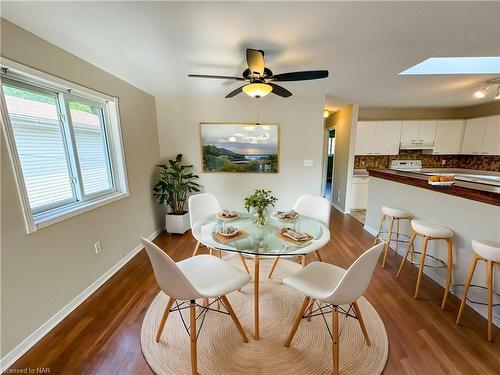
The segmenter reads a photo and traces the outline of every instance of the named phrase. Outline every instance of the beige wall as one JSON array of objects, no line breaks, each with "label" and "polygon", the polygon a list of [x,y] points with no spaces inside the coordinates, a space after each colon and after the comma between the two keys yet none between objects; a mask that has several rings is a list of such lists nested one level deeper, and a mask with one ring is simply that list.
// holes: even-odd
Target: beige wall
[{"label": "beige wall", "polygon": [[420,108],[416,107],[412,108],[375,108],[365,107],[359,108],[358,121],[389,120],[401,120],[424,119],[461,119],[500,114],[500,104],[497,100],[493,102],[485,103],[472,106],[449,108]]},{"label": "beige wall", "polygon": [[[1,56],[119,98],[123,137],[129,185],[131,196],[53,225],[32,234],[26,235],[21,208],[11,164],[3,137],[1,153],[1,290],[1,357],[3,357],[138,245],[141,236],[149,235],[161,226],[160,212],[150,196],[155,173],[154,166],[159,160],[155,102],[153,97],[51,44],[2,19],[1,28]],[[97,240],[101,240],[103,250],[97,256],[94,252],[93,245]]]},{"label": "beige wall", "polygon": [[358,113],[358,105],[349,105],[339,108],[341,109],[329,116],[326,122],[326,127],[335,127],[335,154],[334,159],[333,182],[332,202],[340,211],[345,212],[348,205],[351,181],[353,172],[354,160],[354,148],[355,136]]},{"label": "beige wall", "polygon": [[[243,207],[243,198],[257,188],[270,189],[279,200],[276,206],[283,209],[290,208],[299,195],[306,193],[319,195],[321,191],[323,143],[323,117],[324,96],[295,96],[285,99],[271,95],[259,100],[243,95],[229,99],[221,97],[199,97],[157,98],[156,102],[160,143],[161,158],[172,158],[178,153],[183,153],[186,162],[193,164],[196,172],[200,174],[200,181],[206,191],[214,193],[219,199],[224,207],[238,209]],[[256,122],[257,118],[264,123],[276,123],[280,125],[280,135],[279,174],[201,173],[199,122]],[[306,159],[313,160],[313,167],[304,167],[302,162]]]}]

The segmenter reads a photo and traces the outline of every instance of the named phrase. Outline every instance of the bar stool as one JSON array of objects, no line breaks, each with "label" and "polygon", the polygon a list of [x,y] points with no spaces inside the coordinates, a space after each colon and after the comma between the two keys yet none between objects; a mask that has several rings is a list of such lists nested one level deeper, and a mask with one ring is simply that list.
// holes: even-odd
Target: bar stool
[{"label": "bar stool", "polygon": [[[419,270],[418,275],[414,298],[418,298],[418,295],[423,273],[424,266],[430,266],[425,264],[426,256],[434,259],[441,263],[443,267],[447,267],[447,276],[446,287],[441,307],[441,310],[445,308],[451,284],[453,263],[452,248],[452,238],[454,234],[452,230],[444,226],[434,224],[415,219],[411,221],[413,233],[404,257],[403,258],[396,277],[399,277],[410,251],[416,254],[420,254]],[[447,243],[447,247],[448,259],[446,264],[441,260],[430,255],[426,254],[428,242],[432,240],[445,240]],[[422,249],[420,253],[414,251],[413,244],[417,235],[423,237]]]},{"label": "bar stool", "polygon": [[[384,254],[382,264],[382,268],[385,268],[385,265],[389,250],[391,241],[395,241],[396,243],[396,247],[395,251],[397,254],[398,246],[399,242],[405,243],[409,242],[404,240],[400,241],[398,237],[402,236],[408,239],[411,237],[407,235],[399,233],[399,224],[400,220],[411,220],[412,218],[410,214],[406,211],[399,209],[383,206],[381,209],[382,215],[378,231],[373,243],[375,245],[379,239],[382,233],[388,233],[388,237],[386,241],[386,245],[384,250]],[[382,230],[386,217],[390,218],[389,225],[389,229],[387,232]],[[392,240],[393,228],[394,221],[396,223],[396,239]]]},{"label": "bar stool", "polygon": [[472,259],[464,288],[464,296],[462,300],[456,322],[456,325],[460,323],[461,318],[465,305],[468,292],[474,273],[478,259],[487,262],[487,277],[488,299],[488,341],[493,341],[492,307],[493,293],[493,270],[495,264],[500,264],[500,242],[488,241],[484,241],[472,240],[472,247],[474,254]]}]

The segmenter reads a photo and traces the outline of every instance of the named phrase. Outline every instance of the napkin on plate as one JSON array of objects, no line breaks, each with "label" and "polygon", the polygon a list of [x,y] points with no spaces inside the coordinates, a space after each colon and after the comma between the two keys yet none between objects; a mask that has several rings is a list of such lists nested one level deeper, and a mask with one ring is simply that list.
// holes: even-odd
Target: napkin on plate
[{"label": "napkin on plate", "polygon": [[294,240],[298,241],[307,240],[309,237],[306,233],[298,232],[291,229],[287,229],[282,232],[283,234],[284,235]]},{"label": "napkin on plate", "polygon": [[282,211],[277,211],[276,213],[276,217],[280,219],[293,219],[297,217],[298,215],[298,213],[294,210],[292,208],[292,210],[284,212]]}]

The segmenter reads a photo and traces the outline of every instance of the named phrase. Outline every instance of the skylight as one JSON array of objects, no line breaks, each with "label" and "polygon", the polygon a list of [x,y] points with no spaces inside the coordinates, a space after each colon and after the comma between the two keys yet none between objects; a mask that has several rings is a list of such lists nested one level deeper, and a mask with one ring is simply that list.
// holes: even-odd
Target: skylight
[{"label": "skylight", "polygon": [[398,74],[401,75],[436,75],[459,74],[495,74],[500,73],[500,56],[494,56],[490,57],[436,57],[430,58]]}]

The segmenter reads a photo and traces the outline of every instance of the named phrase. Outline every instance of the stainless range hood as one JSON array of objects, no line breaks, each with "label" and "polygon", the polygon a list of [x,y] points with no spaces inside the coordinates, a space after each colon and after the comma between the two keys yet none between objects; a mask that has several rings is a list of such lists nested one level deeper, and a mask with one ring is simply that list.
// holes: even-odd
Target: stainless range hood
[{"label": "stainless range hood", "polygon": [[411,141],[409,142],[401,142],[400,145],[400,149],[404,149],[402,150],[409,149],[418,150],[433,149],[434,147],[434,142],[427,142],[419,141],[421,142],[415,141]]}]

